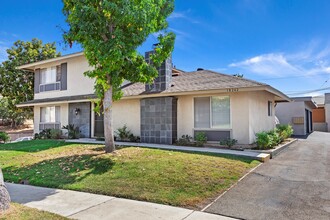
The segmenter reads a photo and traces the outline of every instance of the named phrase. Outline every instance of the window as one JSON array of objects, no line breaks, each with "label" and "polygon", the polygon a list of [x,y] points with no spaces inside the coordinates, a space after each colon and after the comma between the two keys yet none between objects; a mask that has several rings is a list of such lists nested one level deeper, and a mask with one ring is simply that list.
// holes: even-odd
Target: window
[{"label": "window", "polygon": [[59,82],[61,81],[61,66],[54,66],[50,68],[45,68],[40,70],[40,80],[41,84],[49,84]]},{"label": "window", "polygon": [[41,69],[40,72],[40,86],[39,91],[42,92],[56,90],[60,90],[61,74],[61,66],[53,66],[53,67]]},{"label": "window", "polygon": [[56,81],[56,67],[53,67],[49,68],[41,69],[41,84],[46,84],[55,83]]},{"label": "window", "polygon": [[60,107],[58,106],[53,106],[51,107],[41,107],[40,110],[40,122],[45,123],[59,123],[60,121]]},{"label": "window", "polygon": [[61,74],[62,76],[61,71],[61,66],[59,65],[60,66],[56,66],[56,82],[61,82]]},{"label": "window", "polygon": [[272,116],[273,115],[272,111],[273,109],[273,105],[271,101],[268,101],[268,116]]},{"label": "window", "polygon": [[230,129],[230,100],[229,96],[213,96],[211,97],[199,97],[194,99],[194,118],[195,128],[209,128]]}]

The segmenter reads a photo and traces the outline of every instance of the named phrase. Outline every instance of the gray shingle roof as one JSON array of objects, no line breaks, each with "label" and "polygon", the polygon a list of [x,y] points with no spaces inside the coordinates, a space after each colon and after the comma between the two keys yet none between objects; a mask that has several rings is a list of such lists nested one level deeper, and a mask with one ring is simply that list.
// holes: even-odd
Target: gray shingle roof
[{"label": "gray shingle roof", "polygon": [[[203,91],[224,89],[231,88],[249,88],[254,87],[267,86],[268,85],[259,82],[243,78],[236,77],[229,75],[215,72],[207,70],[200,70],[202,71],[186,72],[182,72],[178,75],[172,77],[172,87],[160,93],[167,94],[185,92],[194,92]],[[65,97],[49,98],[33,100],[22,103],[19,105],[51,102],[68,101],[79,100],[92,99],[96,98],[96,94],[87,94],[89,95],[69,96]],[[133,96],[153,94],[155,92],[146,92],[144,83],[132,83],[126,85],[121,88],[125,96]]]},{"label": "gray shingle roof", "polygon": [[[199,71],[189,72],[180,73],[180,75],[172,77],[172,87],[161,93],[171,93],[188,92],[201,91],[221,89],[234,88],[257,87],[262,86],[266,86],[266,84],[243,78],[236,77],[229,75],[215,72],[208,70],[203,70]],[[145,85],[141,83],[134,83],[129,85],[128,85],[123,88],[124,96],[134,96],[139,95],[150,94],[150,92],[145,92]]]},{"label": "gray shingle roof", "polygon": [[68,101],[83,100],[94,99],[98,97],[94,94],[87,94],[89,95],[85,95],[69,96],[62,97],[50,98],[40,99],[36,99],[21,103],[18,105],[33,104],[42,103],[53,102],[57,102],[64,101],[62,102]]}]

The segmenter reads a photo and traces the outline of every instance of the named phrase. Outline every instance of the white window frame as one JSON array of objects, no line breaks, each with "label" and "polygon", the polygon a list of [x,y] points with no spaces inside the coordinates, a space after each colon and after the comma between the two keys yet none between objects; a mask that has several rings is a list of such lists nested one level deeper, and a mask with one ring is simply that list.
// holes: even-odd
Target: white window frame
[{"label": "white window frame", "polygon": [[[39,130],[43,130],[47,128],[56,129],[60,129],[61,127],[61,107],[59,106],[43,106],[45,107],[40,107],[40,113],[39,126]],[[54,108],[54,112],[55,116],[54,117],[55,121],[42,121],[42,108]],[[56,120],[56,111],[58,109],[58,117]]]},{"label": "white window frame", "polygon": [[[46,68],[42,68],[40,71],[40,77],[42,82],[40,82],[39,87],[39,92],[44,92],[57,91],[61,89],[61,81],[57,81],[57,72],[58,64],[57,66],[53,66]],[[50,76],[50,78],[54,78],[50,80],[52,81],[46,81],[43,79],[47,78],[47,75],[52,75],[52,70],[53,72],[55,68],[55,76]],[[51,86],[49,85],[53,85],[53,89],[46,91],[46,86]],[[44,74],[41,72],[45,70],[46,71]]]},{"label": "white window frame", "polygon": [[[194,129],[192,130],[212,130],[225,131],[232,130],[232,107],[231,96],[229,95],[210,95],[206,96],[197,96],[193,97],[193,111]],[[229,127],[227,128],[223,128],[213,127],[212,122],[212,97],[228,97],[229,99],[229,120],[230,120]],[[209,112],[210,115],[209,126],[208,128],[196,128],[195,125],[195,98],[203,98],[208,97],[209,99],[209,103],[210,107]]]}]

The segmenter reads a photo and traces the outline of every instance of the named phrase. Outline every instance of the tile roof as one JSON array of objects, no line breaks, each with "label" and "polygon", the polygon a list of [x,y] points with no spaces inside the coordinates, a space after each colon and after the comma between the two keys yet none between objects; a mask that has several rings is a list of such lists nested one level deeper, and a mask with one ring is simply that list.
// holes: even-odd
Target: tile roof
[{"label": "tile roof", "polygon": [[[234,88],[256,87],[268,85],[258,82],[225,74],[215,72],[208,70],[199,70],[201,71],[187,72],[182,72],[177,76],[172,76],[172,87],[160,93],[166,94],[169,93],[188,92],[201,91],[221,89]],[[145,95],[153,93],[151,92],[145,92],[145,85],[142,83],[134,83],[126,85],[123,89],[124,96],[128,96]]]}]

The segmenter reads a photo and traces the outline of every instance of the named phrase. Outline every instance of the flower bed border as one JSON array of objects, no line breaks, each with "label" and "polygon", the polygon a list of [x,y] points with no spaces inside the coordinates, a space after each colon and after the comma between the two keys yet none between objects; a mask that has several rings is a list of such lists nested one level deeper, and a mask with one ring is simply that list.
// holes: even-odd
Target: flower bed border
[{"label": "flower bed border", "polygon": [[284,144],[276,146],[275,147],[274,149],[260,150],[245,149],[245,151],[250,151],[255,152],[266,153],[270,154],[271,159],[276,156],[282,151],[292,144],[298,140],[298,139],[295,138],[290,141]]}]

